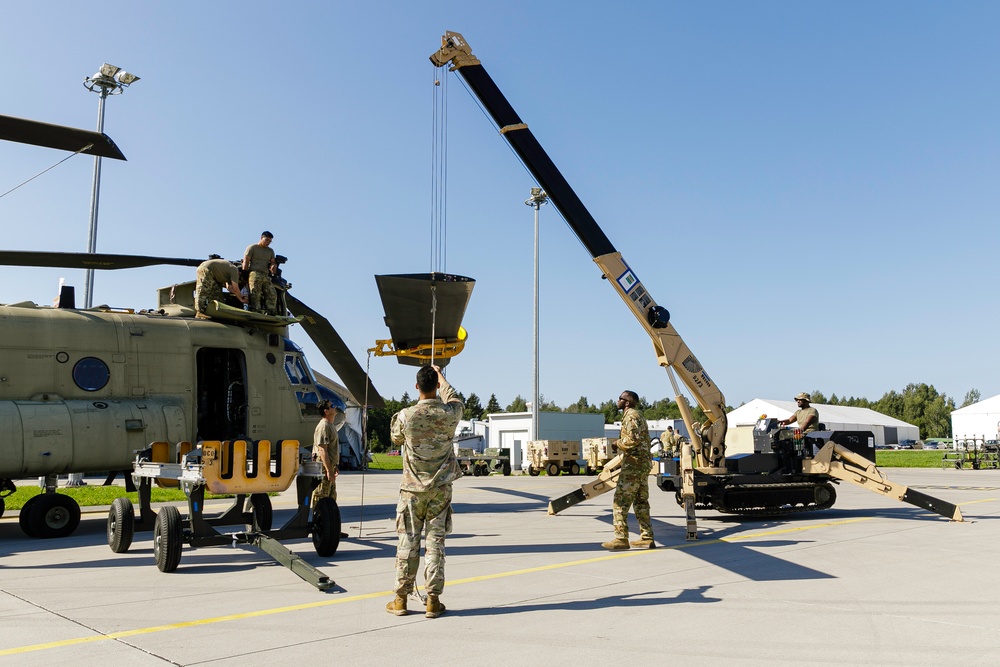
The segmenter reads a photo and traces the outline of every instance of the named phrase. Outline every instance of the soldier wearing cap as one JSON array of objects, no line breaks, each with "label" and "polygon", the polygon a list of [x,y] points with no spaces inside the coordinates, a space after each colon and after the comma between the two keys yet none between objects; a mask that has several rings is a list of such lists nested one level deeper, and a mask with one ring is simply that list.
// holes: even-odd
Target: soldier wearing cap
[{"label": "soldier wearing cap", "polygon": [[259,242],[248,246],[245,252],[242,266],[243,272],[249,272],[249,307],[251,311],[277,316],[277,294],[271,279],[271,275],[277,267],[274,250],[269,247],[273,239],[273,234],[269,231],[264,231],[261,235]]},{"label": "soldier wearing cap", "polygon": [[678,453],[682,439],[680,435],[674,431],[673,426],[668,426],[666,431],[662,434],[661,439],[663,446],[664,452],[667,456],[672,457]]},{"label": "soldier wearing cap", "polygon": [[335,501],[337,497],[336,486],[336,478],[339,473],[339,463],[340,457],[338,432],[347,420],[343,411],[333,406],[329,400],[321,400],[318,409],[322,418],[317,425],[314,432],[313,453],[314,459],[321,462],[324,475],[318,487],[313,491],[312,504],[315,508],[320,498],[329,497]]},{"label": "soldier wearing cap", "polygon": [[197,279],[195,305],[196,317],[204,319],[209,317],[207,313],[208,305],[213,301],[222,301],[223,296],[222,291],[224,286],[243,303],[246,303],[246,298],[241,294],[238,284],[238,272],[234,264],[216,255],[212,255],[210,259],[200,264],[196,270]]},{"label": "soldier wearing cap", "polygon": [[798,410],[789,418],[779,421],[779,425],[784,426],[796,421],[798,427],[804,434],[818,430],[819,420],[819,416],[818,411],[810,406],[811,396],[807,393],[803,392],[795,396],[795,400],[798,406]]},{"label": "soldier wearing cap", "polygon": [[399,538],[396,560],[395,598],[385,606],[388,614],[407,615],[407,596],[414,590],[416,574],[419,566],[421,536],[426,530],[425,572],[427,596],[425,617],[436,618],[445,612],[445,607],[439,600],[445,581],[445,536],[452,531],[452,484],[461,474],[452,443],[456,427],[463,414],[464,406],[457,393],[444,377],[437,366],[424,366],[416,374],[416,385],[420,399],[417,404],[401,410],[392,417],[390,427],[392,444],[400,446],[403,470],[396,513],[396,528]]}]

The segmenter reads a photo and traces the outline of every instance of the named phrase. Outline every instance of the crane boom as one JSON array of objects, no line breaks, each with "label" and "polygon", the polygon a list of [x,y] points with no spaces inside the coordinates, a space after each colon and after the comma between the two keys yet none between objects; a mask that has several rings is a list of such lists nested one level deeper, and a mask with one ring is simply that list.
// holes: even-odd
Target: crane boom
[{"label": "crane boom", "polygon": [[[606,278],[650,337],[659,364],[666,369],[692,443],[683,445],[679,460],[661,460],[657,484],[663,491],[674,491],[687,516],[687,539],[697,539],[695,505],[708,506],[722,512],[764,516],[830,508],[837,497],[831,482],[843,480],[961,522],[962,516],[959,507],[888,481],[874,464],[874,437],[870,432],[828,431],[806,434],[777,428],[777,419],[761,417],[754,431],[754,454],[725,458],[727,420],[724,397],[671,323],[667,309],[657,304],[639,278],[615,247],[474,55],[461,34],[449,31],[443,35],[441,48],[429,57],[434,65],[457,71],[491,116],[505,138],[573,230]],[[598,479],[549,503],[551,515],[616,487],[620,458],[608,462]],[[706,415],[706,423],[695,429],[690,409],[675,380],[676,373]]]},{"label": "crane boom", "polygon": [[724,465],[727,422],[724,396],[671,323],[667,309],[657,304],[637,275],[614,246],[548,155],[499,89],[461,34],[449,30],[442,38],[442,47],[429,58],[438,68],[448,65],[462,77],[498,126],[504,137],[585,247],[606,278],[650,337],[659,364],[678,375],[707,417],[701,429],[695,429],[685,400],[674,384],[676,397],[693,443],[699,468],[717,468]]}]

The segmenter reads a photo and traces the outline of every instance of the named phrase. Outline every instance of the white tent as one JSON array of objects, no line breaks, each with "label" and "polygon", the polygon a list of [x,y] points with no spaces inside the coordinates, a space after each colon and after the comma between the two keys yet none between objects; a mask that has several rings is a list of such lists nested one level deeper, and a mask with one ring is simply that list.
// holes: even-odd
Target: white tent
[{"label": "white tent", "polygon": [[[866,408],[813,404],[819,413],[819,420],[826,430],[839,431],[870,431],[874,434],[876,446],[896,444],[905,439],[919,440],[919,427]],[[762,415],[783,419],[792,416],[797,409],[797,404],[793,401],[771,400],[757,398],[728,413],[727,454],[753,452],[752,429]]]},{"label": "white tent", "polygon": [[952,435],[956,442],[960,439],[979,438],[987,440],[1000,439],[1000,394],[974,404],[955,410],[951,413],[952,429]]}]

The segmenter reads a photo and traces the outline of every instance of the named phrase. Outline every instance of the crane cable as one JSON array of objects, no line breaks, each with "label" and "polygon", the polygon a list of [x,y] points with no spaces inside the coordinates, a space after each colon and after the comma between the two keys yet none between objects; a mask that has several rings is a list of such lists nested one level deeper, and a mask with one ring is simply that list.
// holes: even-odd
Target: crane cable
[{"label": "crane cable", "polygon": [[431,243],[430,272],[446,272],[447,228],[447,87],[448,76],[437,78],[435,67],[432,91],[432,113],[431,192],[430,239]]},{"label": "crane cable", "polygon": [[447,76],[437,78],[438,71],[435,67],[432,73],[433,80],[432,94],[431,218],[430,227],[431,253],[430,261],[431,283],[431,366],[435,363],[436,320],[437,304],[435,274],[446,272],[447,230],[447,120],[448,113],[447,102]]}]

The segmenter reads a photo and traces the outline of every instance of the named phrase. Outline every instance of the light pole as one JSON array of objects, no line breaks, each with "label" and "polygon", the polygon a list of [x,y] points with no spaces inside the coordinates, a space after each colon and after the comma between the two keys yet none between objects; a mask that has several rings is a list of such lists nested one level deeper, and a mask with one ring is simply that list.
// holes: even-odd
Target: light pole
[{"label": "light pole", "polygon": [[530,196],[524,203],[534,208],[534,277],[533,340],[534,344],[533,359],[533,392],[531,428],[531,440],[538,440],[539,398],[539,211],[540,207],[548,203],[548,196],[540,187],[533,187],[530,191]]},{"label": "light pole", "polygon": [[[110,95],[121,94],[124,89],[140,78],[116,66],[104,63],[98,71],[90,77],[85,78],[84,85],[90,91],[100,95],[97,131],[103,134],[105,99]],[[101,157],[95,156],[89,231],[88,238],[88,253],[96,253],[97,224],[98,214],[101,167]],[[92,307],[94,269],[88,269],[86,273],[84,307],[88,308]]]}]

